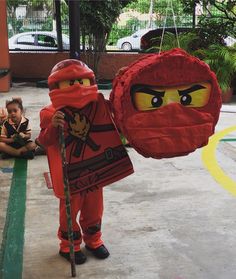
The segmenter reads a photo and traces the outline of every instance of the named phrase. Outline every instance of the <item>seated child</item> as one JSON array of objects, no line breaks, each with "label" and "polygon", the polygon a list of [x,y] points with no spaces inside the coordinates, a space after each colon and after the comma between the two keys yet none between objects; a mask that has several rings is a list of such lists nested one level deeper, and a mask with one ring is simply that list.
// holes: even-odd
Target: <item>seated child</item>
[{"label": "seated child", "polygon": [[30,140],[31,136],[31,130],[29,126],[29,120],[23,116],[23,111],[22,100],[19,98],[14,98],[10,101],[6,101],[6,106],[8,117],[4,122],[2,126],[0,138],[0,152],[2,152],[2,158],[4,159],[10,157],[18,157],[28,159],[34,159],[34,151],[36,146],[34,142]]}]

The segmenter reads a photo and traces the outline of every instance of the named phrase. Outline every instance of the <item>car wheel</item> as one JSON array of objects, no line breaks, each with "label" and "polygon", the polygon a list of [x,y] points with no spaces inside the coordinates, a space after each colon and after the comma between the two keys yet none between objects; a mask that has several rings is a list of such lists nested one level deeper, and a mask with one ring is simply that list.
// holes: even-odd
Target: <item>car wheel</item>
[{"label": "car wheel", "polygon": [[122,44],[122,48],[123,50],[128,51],[132,50],[132,47],[130,43],[126,42]]}]

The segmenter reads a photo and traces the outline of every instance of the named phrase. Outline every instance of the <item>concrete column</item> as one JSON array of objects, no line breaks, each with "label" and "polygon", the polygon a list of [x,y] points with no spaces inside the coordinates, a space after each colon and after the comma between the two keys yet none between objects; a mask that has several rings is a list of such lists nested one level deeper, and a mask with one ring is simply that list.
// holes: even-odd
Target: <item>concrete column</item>
[{"label": "concrete column", "polygon": [[10,88],[10,75],[9,71],[10,67],[9,53],[8,40],[7,16],[7,5],[6,0],[1,0],[0,3],[0,19],[1,17],[0,24],[0,74],[0,93],[3,92],[8,92]]}]

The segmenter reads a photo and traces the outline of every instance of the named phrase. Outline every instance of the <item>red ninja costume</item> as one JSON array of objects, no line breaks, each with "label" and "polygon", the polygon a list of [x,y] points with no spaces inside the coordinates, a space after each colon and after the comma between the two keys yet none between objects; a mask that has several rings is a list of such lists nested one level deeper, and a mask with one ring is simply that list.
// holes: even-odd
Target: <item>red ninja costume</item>
[{"label": "red ninja costume", "polygon": [[114,111],[115,121],[118,126],[131,145],[141,154],[146,157],[161,158],[185,155],[208,143],[208,139],[214,132],[215,126],[218,120],[221,104],[221,92],[216,77],[207,64],[179,49],[175,49],[165,52],[147,55],[138,60],[122,71],[118,75],[113,82],[113,88],[110,98]]},{"label": "red ninja costume", "polygon": [[[64,131],[65,135],[66,153],[68,176],[70,185],[71,199],[72,222],[74,233],[75,252],[79,250],[82,239],[80,228],[82,228],[83,238],[86,244],[92,248],[97,248],[103,243],[101,239],[101,222],[103,211],[103,206],[102,187],[119,180],[134,172],[132,164],[125,149],[121,143],[119,135],[113,122],[111,116],[108,106],[102,94],[98,94],[94,79],[94,74],[85,64],[79,61],[70,59],[60,62],[54,67],[48,80],[52,105],[46,107],[40,112],[41,127],[41,131],[38,139],[40,143],[46,147],[53,187],[55,194],[60,200],[60,226],[58,231],[58,235],[61,241],[61,251],[68,252],[69,248],[67,229],[61,160],[58,141],[58,130],[52,126],[51,120],[56,110],[60,110],[64,113],[66,122]],[[80,215],[79,224],[75,220],[80,210]]]}]

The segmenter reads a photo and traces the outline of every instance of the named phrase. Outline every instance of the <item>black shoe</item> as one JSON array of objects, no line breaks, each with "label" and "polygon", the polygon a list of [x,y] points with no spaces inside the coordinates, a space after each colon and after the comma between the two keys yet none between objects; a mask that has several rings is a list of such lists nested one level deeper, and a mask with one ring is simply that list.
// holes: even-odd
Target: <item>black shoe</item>
[{"label": "black shoe", "polygon": [[35,155],[46,155],[46,153],[45,149],[40,146],[37,146],[35,150]]},{"label": "black shoe", "polygon": [[2,153],[1,156],[2,159],[7,159],[12,158],[14,157],[6,153]]},{"label": "black shoe", "polygon": [[34,151],[27,151],[23,153],[20,155],[20,158],[27,159],[34,159]]},{"label": "black shoe", "polygon": [[[75,254],[75,264],[79,265],[85,263],[87,259],[85,255],[81,252],[83,251],[78,250],[80,251],[76,251]],[[59,254],[63,257],[70,262],[70,254],[69,252],[65,252],[59,251]]]},{"label": "black shoe", "polygon": [[91,252],[92,252],[92,253],[96,258],[103,259],[107,258],[110,254],[106,247],[103,245],[99,246],[99,247],[94,249],[89,247],[90,246],[85,245],[85,248]]}]

